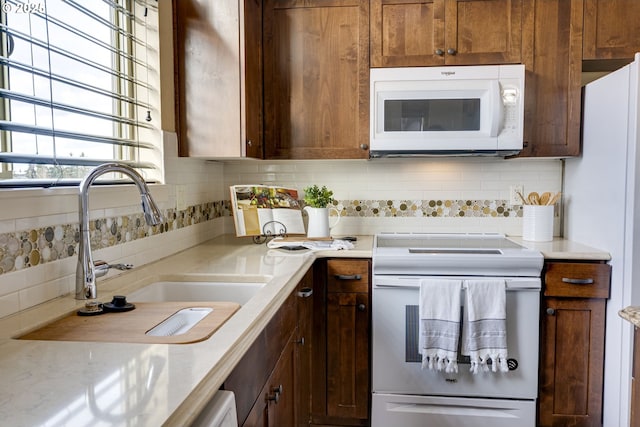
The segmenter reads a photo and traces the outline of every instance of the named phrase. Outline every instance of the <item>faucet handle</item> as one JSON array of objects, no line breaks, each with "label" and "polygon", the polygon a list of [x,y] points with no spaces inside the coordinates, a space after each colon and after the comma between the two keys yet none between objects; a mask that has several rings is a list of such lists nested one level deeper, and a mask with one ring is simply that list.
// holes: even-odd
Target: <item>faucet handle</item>
[{"label": "faucet handle", "polygon": [[127,263],[119,263],[117,264],[113,264],[109,265],[109,268],[114,268],[120,270],[129,270],[133,268],[134,266],[133,264]]},{"label": "faucet handle", "polygon": [[110,264],[104,261],[100,260],[96,260],[94,263],[94,271],[95,277],[101,277],[107,274],[109,269],[114,268],[120,270],[129,270],[133,268],[133,264],[123,263],[114,264]]}]

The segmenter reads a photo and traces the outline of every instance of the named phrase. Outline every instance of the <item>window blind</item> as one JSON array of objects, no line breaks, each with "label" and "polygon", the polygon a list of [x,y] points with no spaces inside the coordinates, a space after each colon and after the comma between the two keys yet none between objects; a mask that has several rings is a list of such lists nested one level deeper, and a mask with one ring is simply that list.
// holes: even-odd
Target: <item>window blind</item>
[{"label": "window blind", "polygon": [[[149,182],[159,181],[161,160],[158,104],[160,95],[155,88],[158,82],[158,17],[156,0],[2,0],[0,8],[0,185],[59,184],[79,181],[93,166],[114,160],[137,168]],[[110,176],[110,180],[118,180],[119,176]]]}]

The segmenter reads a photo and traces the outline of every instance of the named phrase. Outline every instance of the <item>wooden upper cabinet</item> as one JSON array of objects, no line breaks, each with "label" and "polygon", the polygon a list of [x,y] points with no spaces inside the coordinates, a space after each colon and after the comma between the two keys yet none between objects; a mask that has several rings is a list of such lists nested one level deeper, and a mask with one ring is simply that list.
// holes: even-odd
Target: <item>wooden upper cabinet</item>
[{"label": "wooden upper cabinet", "polygon": [[583,27],[583,0],[537,0],[526,3],[527,13],[534,16],[532,28],[522,33],[525,39],[523,59],[526,74],[525,93],[524,147],[521,156],[545,157],[559,157],[576,156],[580,154],[581,108],[582,39]]},{"label": "wooden upper cabinet", "polygon": [[495,64],[521,63],[522,56],[523,0],[371,0],[371,63],[373,67],[456,65]]},{"label": "wooden upper cabinet", "polygon": [[372,0],[370,29],[371,39],[371,67],[417,66],[427,66],[444,65],[446,56],[435,54],[436,49],[444,50],[444,5],[443,0],[421,1],[416,0],[399,2],[391,0]]},{"label": "wooden upper cabinet", "polygon": [[[180,156],[212,158],[245,157],[262,157],[262,119],[261,20],[261,0],[256,0],[173,0],[174,22],[175,75],[176,101],[176,127],[178,134]],[[244,15],[248,18],[245,26]]]},{"label": "wooden upper cabinet", "polygon": [[640,51],[640,2],[636,0],[584,0],[584,30],[583,59],[588,60],[617,59],[626,59],[631,60],[636,52]]},{"label": "wooden upper cabinet", "polygon": [[368,158],[369,129],[369,0],[264,0],[264,55],[265,159],[299,159]]}]

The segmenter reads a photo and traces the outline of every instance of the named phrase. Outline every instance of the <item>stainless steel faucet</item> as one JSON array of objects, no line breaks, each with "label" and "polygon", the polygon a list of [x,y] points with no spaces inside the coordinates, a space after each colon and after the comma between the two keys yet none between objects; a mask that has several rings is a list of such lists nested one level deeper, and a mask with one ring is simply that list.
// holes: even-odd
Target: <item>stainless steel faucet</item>
[{"label": "stainless steel faucet", "polygon": [[102,261],[93,262],[91,251],[89,223],[88,192],[91,185],[97,177],[103,174],[113,172],[120,172],[130,177],[136,185],[141,195],[142,208],[146,222],[150,225],[159,225],[163,220],[162,215],[152,198],[142,176],[131,167],[116,163],[105,163],[94,168],[80,183],[79,200],[79,218],[80,236],[76,277],[76,299],[93,299],[97,298],[96,278],[106,274],[109,268],[128,269],[133,267],[129,264],[110,265]]}]

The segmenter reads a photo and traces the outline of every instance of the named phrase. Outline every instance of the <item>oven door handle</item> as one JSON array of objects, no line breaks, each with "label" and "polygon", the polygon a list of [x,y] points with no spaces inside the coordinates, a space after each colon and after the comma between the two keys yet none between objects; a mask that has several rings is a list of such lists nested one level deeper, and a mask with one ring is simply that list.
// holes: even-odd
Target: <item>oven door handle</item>
[{"label": "oven door handle", "polygon": [[[421,285],[417,284],[412,284],[406,283],[397,285],[393,284],[374,284],[373,288],[384,289],[419,289]],[[521,286],[517,285],[511,285],[507,282],[506,287],[506,291],[524,291],[529,290],[540,291],[542,287],[534,285]],[[466,285],[465,287],[463,283],[463,289],[466,289]]]}]

